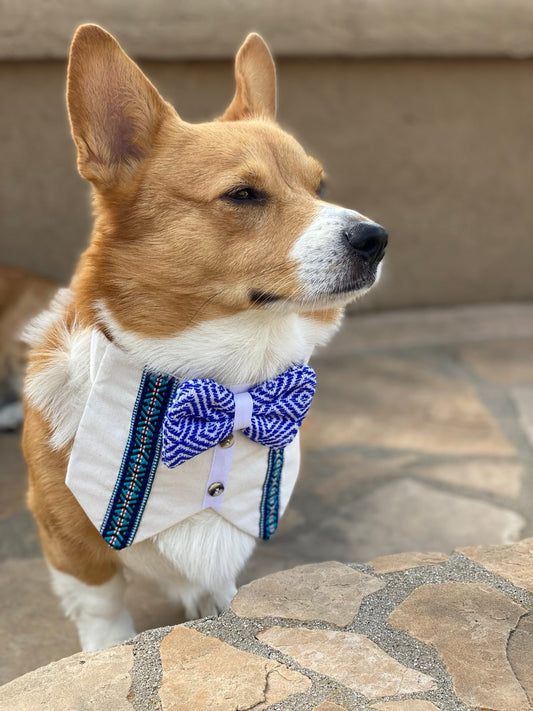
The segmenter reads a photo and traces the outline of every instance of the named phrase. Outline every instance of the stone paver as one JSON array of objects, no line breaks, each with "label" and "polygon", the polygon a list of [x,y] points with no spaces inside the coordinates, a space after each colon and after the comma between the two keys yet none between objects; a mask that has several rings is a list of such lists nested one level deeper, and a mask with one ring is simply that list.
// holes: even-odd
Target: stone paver
[{"label": "stone paver", "polygon": [[514,630],[510,635],[507,646],[507,657],[514,674],[524,691],[533,709],[533,614],[522,616]]},{"label": "stone paver", "polygon": [[319,392],[324,392],[322,408],[316,409],[308,427],[309,435],[317,448],[358,444],[364,446],[370,442],[375,446],[437,454],[506,456],[514,454],[514,449],[491,415],[480,401],[474,388],[467,383],[438,372],[437,364],[424,356],[406,358],[387,356],[359,357],[355,371],[353,361],[340,360],[334,369],[319,369]]},{"label": "stone paver", "polygon": [[[354,318],[352,327],[346,327],[346,323],[325,350],[319,351],[319,357],[339,356],[389,351],[411,351],[418,348],[459,346],[473,343],[483,345],[489,343],[528,340],[533,339],[533,304],[525,302],[466,306],[455,308],[434,308],[387,311],[379,313],[361,313]],[[512,353],[507,363],[512,366]]]},{"label": "stone paver", "polygon": [[479,377],[489,382],[497,384],[508,385],[533,383],[533,370],[532,366],[533,348],[533,338],[518,340],[505,340],[465,346],[460,351],[462,359]]},{"label": "stone paver", "polygon": [[533,593],[533,537],[507,546],[474,546],[458,548],[458,552],[479,563],[496,574],[508,579],[516,585]]},{"label": "stone paver", "polygon": [[[474,709],[489,711],[525,711],[533,708],[533,598],[523,589],[457,553],[449,557],[432,553],[433,564],[399,570],[381,579],[385,586],[366,596],[351,625],[341,629],[313,610],[313,605],[323,606],[323,597],[315,594],[317,586],[328,592],[327,570],[340,585],[344,566],[334,562],[305,566],[292,571],[298,592],[291,595],[290,606],[300,597],[300,609],[311,608],[302,621],[293,619],[263,629],[259,620],[268,594],[278,576],[278,591],[287,590],[291,570],[261,579],[246,588],[247,616],[235,615],[233,611],[184,626],[145,632],[128,645],[100,652],[74,656],[28,674],[0,688],[0,707],[16,711],[102,711],[131,709],[135,711],[234,711],[247,709],[285,711],[436,711],[463,711]],[[516,557],[517,546],[499,546],[497,560]],[[424,559],[423,554],[413,553],[402,557],[416,562]],[[306,589],[304,574],[310,582]]]},{"label": "stone paver", "polygon": [[444,483],[462,488],[466,487],[494,494],[502,497],[517,498],[520,492],[524,471],[523,465],[519,462],[499,459],[491,460],[484,460],[477,459],[470,460],[447,462],[436,462],[429,464],[424,464],[413,466],[413,473],[426,479]]},{"label": "stone paver", "polygon": [[389,622],[395,627],[434,647],[451,675],[455,692],[464,703],[475,708],[497,711],[529,711],[531,707],[523,688],[514,673],[506,654],[508,637],[526,611],[523,607],[489,586],[469,583],[425,584],[416,590],[390,614]]},{"label": "stone paver", "polygon": [[237,708],[259,711],[295,693],[306,691],[311,685],[311,680],[277,662],[243,652],[216,639],[184,627],[176,627],[164,638],[160,649],[163,674],[159,694],[164,711],[233,711]]},{"label": "stone paver", "polygon": [[231,606],[232,611],[241,616],[276,617],[295,619],[303,621],[320,620],[342,627],[350,624],[357,613],[364,597],[384,587],[385,582],[339,563],[330,562],[320,564],[301,566],[266,577],[242,587],[234,599]]},{"label": "stone paver", "polygon": [[525,434],[528,439],[530,444],[533,446],[533,386],[524,386],[519,388],[514,386],[512,389],[512,395],[519,414],[519,418]]},{"label": "stone paver", "polygon": [[273,627],[261,632],[256,636],[259,640],[279,650],[284,654],[296,660],[304,667],[330,677],[369,698],[374,698],[425,691],[435,688],[436,682],[430,677],[420,672],[406,667],[388,655],[366,636],[358,634],[333,631]]},{"label": "stone paver", "polygon": [[[22,673],[79,651],[79,642],[73,625],[67,621],[57,599],[50,594],[49,574],[46,566],[41,558],[24,558],[20,559],[7,560],[0,564],[0,596],[2,611],[0,618],[0,684],[13,678],[10,670],[17,669]],[[41,644],[36,645],[33,624],[34,619],[38,620]]]},{"label": "stone paver", "polygon": [[519,514],[509,509],[455,493],[450,493],[434,489],[428,484],[407,479],[400,479],[385,484],[354,500],[349,499],[339,506],[332,519],[324,518],[314,529],[303,531],[300,535],[317,554],[326,557],[331,538],[344,541],[344,549],[339,545],[337,557],[345,558],[348,551],[356,549],[364,560],[375,556],[408,550],[434,550],[449,551],[458,545],[472,543],[506,543],[518,539],[526,520]]},{"label": "stone paver", "polygon": [[128,699],[131,682],[130,674],[133,662],[133,649],[127,645],[93,653],[80,653],[31,672],[7,684],[0,688],[0,708],[12,711],[100,711],[106,710],[121,711],[132,711],[133,708]]},{"label": "stone paver", "polygon": [[[13,679],[13,670],[18,670],[22,674],[35,668],[79,651],[79,643],[74,624],[66,618],[56,597],[51,594],[48,568],[42,558],[29,557],[0,562],[0,596],[2,611],[0,618],[0,684]],[[137,630],[183,622],[182,612],[161,599],[157,586],[146,581],[136,579],[128,591],[126,600],[133,611]]]},{"label": "stone paver", "polygon": [[419,567],[443,563],[450,557],[445,554],[437,552],[417,553],[419,552],[408,552],[388,555],[373,559],[368,561],[368,565],[372,566],[377,573],[386,573],[397,572]]},{"label": "stone paver", "polygon": [[[353,494],[354,488],[401,476],[418,460],[415,455],[403,453],[389,455],[383,458],[371,459],[362,454],[359,448],[339,449],[334,448],[327,451],[329,463],[328,476],[317,481],[314,490],[323,502],[338,503],[347,495]],[[308,442],[307,450],[304,450],[305,463],[312,458],[316,451],[312,451],[313,443],[311,437],[307,440],[304,432],[304,442]]]},{"label": "stone paver", "polygon": [[429,701],[410,699],[410,700],[386,702],[381,702],[371,705],[371,709],[378,709],[378,711],[439,711],[438,707]]}]

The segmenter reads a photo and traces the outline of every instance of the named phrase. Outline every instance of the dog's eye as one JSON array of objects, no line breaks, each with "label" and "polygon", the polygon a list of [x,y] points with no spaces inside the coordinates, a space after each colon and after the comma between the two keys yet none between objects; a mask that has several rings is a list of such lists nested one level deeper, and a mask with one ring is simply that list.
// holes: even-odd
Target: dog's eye
[{"label": "dog's eye", "polygon": [[249,186],[238,186],[224,193],[221,197],[230,201],[240,203],[262,203],[266,201],[266,194]]},{"label": "dog's eye", "polygon": [[323,198],[325,197],[326,191],[326,184],[324,179],[322,178],[316,191],[318,197]]}]

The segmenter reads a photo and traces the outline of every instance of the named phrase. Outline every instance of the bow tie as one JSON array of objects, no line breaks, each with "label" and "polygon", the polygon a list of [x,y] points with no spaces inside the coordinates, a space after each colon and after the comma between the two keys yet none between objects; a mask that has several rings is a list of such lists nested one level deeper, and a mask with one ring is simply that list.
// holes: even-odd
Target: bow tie
[{"label": "bow tie", "polygon": [[193,379],[180,383],[166,411],[162,428],[162,461],[168,467],[174,467],[218,444],[238,428],[251,440],[272,448],[280,448],[289,444],[295,437],[309,409],[316,388],[316,375],[310,367],[303,365],[296,365],[274,378],[251,388],[245,392],[236,393],[210,379]]}]

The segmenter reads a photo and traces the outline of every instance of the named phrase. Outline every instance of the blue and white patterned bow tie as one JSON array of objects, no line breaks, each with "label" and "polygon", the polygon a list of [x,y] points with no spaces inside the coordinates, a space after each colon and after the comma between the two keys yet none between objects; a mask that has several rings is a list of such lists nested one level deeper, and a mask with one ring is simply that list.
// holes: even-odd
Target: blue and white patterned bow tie
[{"label": "blue and white patterned bow tie", "polygon": [[246,428],[236,421],[236,399],[242,396],[209,379],[191,379],[180,384],[167,409],[162,426],[162,461],[168,467],[174,467],[221,442],[236,429],[240,429],[251,440],[272,448],[284,447],[294,439],[309,409],[316,388],[316,374],[310,367],[297,364],[275,378],[266,381],[248,390],[251,409]]}]

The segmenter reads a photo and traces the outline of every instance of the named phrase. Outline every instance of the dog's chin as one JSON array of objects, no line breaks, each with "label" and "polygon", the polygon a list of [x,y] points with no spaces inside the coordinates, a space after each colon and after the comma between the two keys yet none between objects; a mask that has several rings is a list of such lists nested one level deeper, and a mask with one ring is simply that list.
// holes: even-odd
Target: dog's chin
[{"label": "dog's chin", "polygon": [[357,285],[347,286],[333,292],[317,293],[317,295],[304,301],[300,302],[301,310],[307,310],[311,307],[313,310],[320,309],[342,308],[365,295],[375,284],[375,280],[369,280]]},{"label": "dog's chin", "polygon": [[296,296],[279,295],[274,293],[259,291],[251,291],[250,301],[254,306],[283,311],[303,311],[342,308],[365,295],[379,282],[382,266],[381,262],[374,271],[363,276],[342,281],[332,289],[324,290],[321,284],[317,284],[316,290],[308,287],[308,292],[304,297]]},{"label": "dog's chin", "polygon": [[316,294],[310,301],[315,309],[341,308],[360,298],[370,291],[378,282],[381,275],[382,261],[376,267],[367,272],[362,275],[353,276],[340,281],[333,289]]}]

